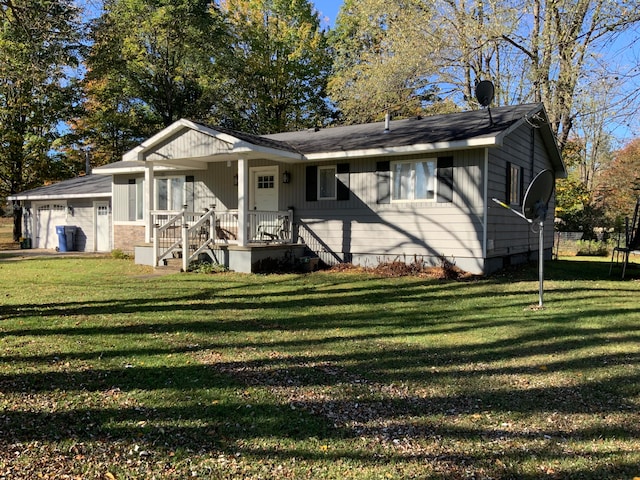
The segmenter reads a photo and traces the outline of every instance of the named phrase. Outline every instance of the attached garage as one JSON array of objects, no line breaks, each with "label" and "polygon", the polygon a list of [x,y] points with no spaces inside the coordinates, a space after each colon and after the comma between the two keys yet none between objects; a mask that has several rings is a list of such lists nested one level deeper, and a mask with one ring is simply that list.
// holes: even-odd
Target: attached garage
[{"label": "attached garage", "polygon": [[63,226],[67,224],[67,210],[66,201],[58,201],[60,202],[42,203],[34,203],[32,213],[36,216],[33,220],[34,228],[34,236],[32,244],[34,248],[52,249],[58,245],[58,239],[55,227],[59,225]]},{"label": "attached garage", "polygon": [[55,227],[66,227],[65,232],[73,232],[73,250],[91,252],[108,251],[112,249],[111,203],[112,189],[111,177],[102,175],[88,175],[41,187],[8,197],[12,201],[19,201],[23,209],[23,237],[30,238],[32,248],[55,249],[59,246],[59,238]]}]

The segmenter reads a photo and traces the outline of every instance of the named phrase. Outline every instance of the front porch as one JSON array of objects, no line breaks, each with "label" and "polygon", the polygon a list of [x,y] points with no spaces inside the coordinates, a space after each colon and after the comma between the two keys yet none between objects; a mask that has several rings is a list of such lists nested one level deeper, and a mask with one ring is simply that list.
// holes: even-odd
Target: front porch
[{"label": "front porch", "polygon": [[293,210],[272,212],[262,211],[250,211],[247,215],[247,222],[245,228],[247,240],[243,246],[238,239],[241,230],[238,213],[235,209],[217,213],[214,208],[208,209],[203,213],[189,212],[185,208],[181,211],[150,211],[153,220],[152,241],[143,245],[137,245],[134,252],[136,263],[158,267],[166,266],[170,262],[180,261],[182,270],[187,271],[191,262],[206,261],[222,265],[231,270],[246,273],[264,272],[265,266],[285,263],[294,264],[304,257],[306,246],[295,241],[293,217]]}]

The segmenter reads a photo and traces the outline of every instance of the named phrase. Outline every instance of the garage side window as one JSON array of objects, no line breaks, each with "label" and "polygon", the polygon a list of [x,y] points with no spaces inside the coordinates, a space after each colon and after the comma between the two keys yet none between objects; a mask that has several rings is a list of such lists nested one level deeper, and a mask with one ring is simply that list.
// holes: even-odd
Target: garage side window
[{"label": "garage side window", "polygon": [[129,221],[134,221],[143,220],[144,210],[143,178],[137,178],[135,179],[129,179],[128,183],[129,183],[128,195],[129,201],[129,210],[128,217]]},{"label": "garage side window", "polygon": [[509,162],[507,165],[507,197],[510,205],[517,206],[521,204],[523,184],[522,168]]}]

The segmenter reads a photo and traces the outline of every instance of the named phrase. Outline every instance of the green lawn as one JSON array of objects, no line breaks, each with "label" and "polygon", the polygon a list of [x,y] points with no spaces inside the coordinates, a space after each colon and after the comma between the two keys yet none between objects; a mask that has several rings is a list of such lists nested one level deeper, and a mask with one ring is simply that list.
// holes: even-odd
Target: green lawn
[{"label": "green lawn", "polygon": [[105,258],[43,258],[0,261],[0,479],[39,478],[277,478],[375,479],[436,478],[537,478],[630,479],[640,475],[640,282],[640,271],[632,267],[626,281],[609,278],[607,261],[547,261],[544,310],[530,308],[538,302],[537,267],[484,280],[446,281],[414,277],[388,279],[354,273],[317,273],[306,275],[177,274],[158,276],[128,260]]}]

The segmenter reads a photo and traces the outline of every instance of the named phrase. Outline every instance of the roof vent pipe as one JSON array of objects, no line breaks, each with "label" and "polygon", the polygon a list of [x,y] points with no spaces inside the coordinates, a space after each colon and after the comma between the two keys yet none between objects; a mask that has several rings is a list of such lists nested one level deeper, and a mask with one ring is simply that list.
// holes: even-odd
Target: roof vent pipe
[{"label": "roof vent pipe", "polygon": [[389,133],[390,131],[390,112],[387,110],[385,113],[385,126],[384,133]]}]

